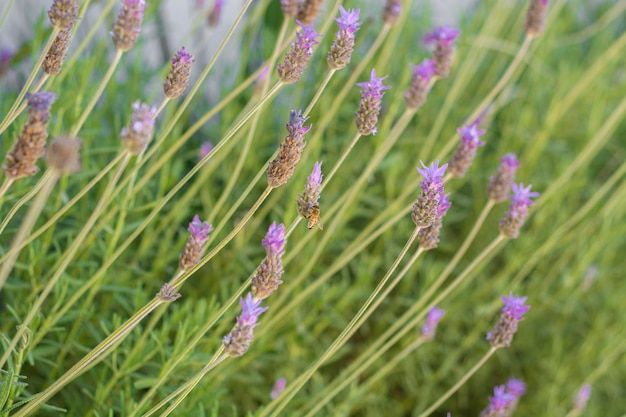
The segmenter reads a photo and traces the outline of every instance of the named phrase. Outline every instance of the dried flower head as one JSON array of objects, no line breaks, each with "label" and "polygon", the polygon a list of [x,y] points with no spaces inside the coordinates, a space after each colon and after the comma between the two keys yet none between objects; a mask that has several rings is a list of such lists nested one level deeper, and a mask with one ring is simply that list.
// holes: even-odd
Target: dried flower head
[{"label": "dried flower head", "polygon": [[270,226],[266,235],[262,242],[262,244],[266,251],[266,256],[260,265],[252,279],[252,293],[256,299],[264,299],[270,296],[278,287],[283,282],[280,278],[284,272],[282,265],[282,256],[284,255],[285,239],[285,228],[283,224],[278,225],[274,222]]},{"label": "dried flower head", "polygon": [[299,21],[296,23],[303,29],[296,34],[297,39],[291,43],[290,51],[284,56],[284,61],[276,66],[279,77],[282,82],[286,84],[290,84],[299,80],[313,53],[312,46],[319,43],[316,38],[320,36],[315,30],[312,24],[307,26]]},{"label": "dried flower head", "polygon": [[484,134],[485,130],[478,128],[479,120],[477,120],[457,130],[461,135],[461,143],[453,155],[449,163],[449,172],[452,177],[459,178],[463,177],[468,170],[476,154],[476,148],[485,144],[480,140],[480,136]]},{"label": "dried flower head", "polygon": [[156,108],[137,101],[132,105],[133,113],[130,125],[122,129],[121,134],[122,142],[127,151],[133,154],[138,154],[144,151],[152,139],[154,127],[154,118],[156,114]]},{"label": "dried flower head", "polygon": [[286,378],[282,377],[284,378],[279,378],[275,383],[270,393],[270,398],[273,400],[279,397],[281,393],[285,390],[286,386]]},{"label": "dried flower head", "polygon": [[28,106],[28,119],[12,150],[6,156],[6,161],[3,167],[5,174],[10,178],[14,180],[20,178],[35,175],[39,170],[36,165],[36,161],[45,154],[45,145],[48,134],[46,129],[50,118],[50,107],[57,97],[54,93],[44,92],[26,95]]},{"label": "dried flower head", "polygon": [[118,17],[114,25],[111,33],[115,46],[122,51],[128,51],[134,46],[137,41],[140,32],[146,4],[145,0],[122,0],[123,4],[119,11]]},{"label": "dried flower head", "polygon": [[305,25],[310,25],[314,20],[318,14],[324,0],[305,0],[300,2],[298,6],[298,10],[296,18]]},{"label": "dried flower head", "polygon": [[442,26],[428,33],[424,38],[424,42],[427,44],[434,44],[435,48],[433,54],[433,59],[438,77],[442,78],[446,78],[449,74],[453,58],[454,48],[454,43],[456,39],[460,34],[460,30],[446,26]]},{"label": "dried flower head", "polygon": [[400,0],[386,0],[385,7],[383,13],[383,19],[384,23],[391,26],[396,23],[401,12],[402,11],[401,2]]},{"label": "dried flower head", "polygon": [[447,163],[440,167],[438,161],[433,162],[428,168],[424,163],[420,161],[423,169],[417,168],[418,172],[423,176],[423,180],[420,184],[422,190],[413,206],[412,215],[412,219],[418,228],[425,228],[433,224],[439,216],[439,208],[440,202],[444,196],[443,191],[444,185],[443,176],[447,167]]},{"label": "dried flower head", "polygon": [[60,31],[64,31],[72,28],[77,17],[79,8],[76,0],[54,0],[48,12],[48,15],[53,26]]},{"label": "dried flower head", "polygon": [[221,15],[223,7],[223,4],[224,0],[215,0],[214,4],[212,8],[209,13],[208,19],[210,28],[211,27],[216,27],[219,22]]},{"label": "dried flower head", "polygon": [[480,415],[482,417],[501,417],[506,410],[507,405],[513,400],[513,396],[511,394],[507,393],[504,385],[502,385],[494,388],[494,396],[489,398],[490,404]]},{"label": "dried flower head", "polygon": [[318,222],[320,213],[319,200],[321,189],[322,176],[321,167],[322,162],[316,162],[312,171],[308,177],[304,192],[299,195],[297,201],[296,199],[299,214],[308,221],[307,227],[310,229],[314,227]]},{"label": "dried flower head", "polygon": [[525,31],[528,37],[535,37],[540,35],[543,30],[547,11],[548,0],[530,0],[530,5],[526,16]]},{"label": "dried flower head", "polygon": [[429,91],[431,79],[437,72],[434,61],[427,59],[420,64],[412,67],[413,69],[412,80],[409,88],[404,95],[405,101],[408,108],[416,109],[422,106],[426,100],[427,95]]},{"label": "dried flower head", "polygon": [[384,94],[383,91],[392,88],[381,83],[386,77],[376,77],[376,69],[372,69],[369,82],[358,83],[357,85],[363,89],[361,92],[361,98],[358,109],[355,113],[355,120],[358,131],[363,135],[375,134],[377,132],[376,125],[378,121],[378,117],[382,107],[381,102]]},{"label": "dried flower head", "polygon": [[511,203],[508,210],[500,222],[500,230],[503,235],[511,239],[519,237],[519,231],[523,224],[528,214],[528,207],[534,203],[531,199],[539,196],[539,193],[530,191],[531,185],[524,187],[523,183],[518,184],[512,183],[512,189],[513,193],[510,197]]},{"label": "dried flower head", "polygon": [[300,6],[300,1],[298,0],[280,0],[281,4],[281,9],[286,18],[295,18],[298,12],[299,4]]},{"label": "dried flower head", "polygon": [[191,269],[198,264],[202,257],[204,251],[205,245],[209,238],[209,234],[213,229],[212,225],[205,222],[201,221],[198,215],[195,215],[188,228],[190,235],[182,252],[179,259],[179,265],[181,270],[186,271]]},{"label": "dried flower head", "polygon": [[489,199],[497,203],[506,201],[511,190],[511,186],[515,178],[515,174],[517,169],[520,165],[519,161],[514,153],[507,154],[500,160],[501,162],[496,175],[490,177],[490,182],[487,190]]},{"label": "dried flower head", "polygon": [[256,325],[259,316],[269,308],[267,307],[260,307],[262,300],[255,300],[250,292],[245,299],[240,298],[240,304],[242,308],[242,313],[237,318],[237,322],[229,334],[223,337],[223,343],[225,352],[228,356],[235,357],[240,356],[246,353],[254,336],[253,330]]},{"label": "dried flower head", "polygon": [[439,308],[435,306],[429,310],[424,324],[421,329],[421,334],[423,338],[427,340],[431,340],[434,338],[438,324],[441,319],[445,314],[445,310]]},{"label": "dried flower head", "polygon": [[584,384],[580,389],[577,394],[574,398],[573,403],[573,407],[575,412],[579,414],[583,412],[586,407],[591,395],[592,388],[590,384]]},{"label": "dried flower head", "polygon": [[337,22],[340,30],[336,34],[335,39],[328,53],[327,60],[330,67],[336,70],[341,69],[350,63],[351,57],[353,52],[355,41],[355,33],[362,23],[358,22],[360,10],[347,10],[340,6],[340,17],[335,19]]},{"label": "dried flower head", "polygon": [[42,63],[42,70],[48,75],[55,75],[59,73],[65,60],[71,39],[72,32],[72,28],[70,28],[59,32],[55,38]]},{"label": "dried flower head", "polygon": [[168,75],[163,87],[165,95],[170,99],[173,99],[181,96],[188,87],[191,70],[191,66],[195,59],[194,59],[193,55],[189,54],[184,46],[171,58],[172,71]]},{"label": "dried flower head", "polygon": [[306,144],[304,141],[304,135],[310,130],[311,126],[303,126],[307,118],[303,116],[301,112],[292,110],[290,113],[290,119],[286,126],[288,134],[280,147],[277,157],[269,164],[267,172],[268,178],[268,183],[271,187],[275,188],[286,183],[293,174],[295,166],[300,159],[302,151]]},{"label": "dried flower head", "polygon": [[524,304],[528,297],[517,297],[512,295],[512,292],[509,297],[501,296],[504,306],[501,311],[501,316],[498,322],[492,331],[488,333],[487,337],[493,348],[509,347],[513,337],[517,330],[517,323],[523,319],[523,316],[531,307]]},{"label": "dried flower head", "polygon": [[169,283],[165,283],[160,290],[156,295],[161,301],[169,303],[174,301],[182,297],[181,293],[177,293],[175,287]]},{"label": "dried flower head", "polygon": [[431,250],[437,248],[439,241],[440,232],[442,227],[442,221],[444,217],[451,205],[448,199],[449,194],[442,194],[440,198],[437,215],[433,222],[430,226],[420,229],[419,234],[419,244],[421,249],[426,250]]},{"label": "dried flower head", "polygon": [[59,136],[48,146],[46,153],[46,158],[49,166],[59,173],[75,173],[81,171],[81,165],[79,152],[81,145],[81,140],[77,138],[66,136]]}]

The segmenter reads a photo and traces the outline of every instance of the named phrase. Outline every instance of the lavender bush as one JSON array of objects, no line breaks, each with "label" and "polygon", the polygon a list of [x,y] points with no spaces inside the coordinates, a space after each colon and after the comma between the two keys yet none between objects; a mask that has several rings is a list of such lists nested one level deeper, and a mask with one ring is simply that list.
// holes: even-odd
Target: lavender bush
[{"label": "lavender bush", "polygon": [[[0,199],[0,415],[137,416],[196,415],[401,416],[618,415],[622,388],[626,383],[623,262],[621,248],[626,247],[625,154],[624,1],[590,2],[557,0],[481,1],[457,23],[433,27],[427,8],[407,0],[375,3],[274,0],[240,2],[238,17],[223,13],[224,1],[194,1],[195,14],[180,31],[194,37],[200,27],[233,26],[242,36],[209,39],[219,45],[215,56],[205,62],[184,45],[173,45],[165,32],[159,67],[146,64],[145,36],[165,12],[159,0],[50,0],[50,9],[34,11],[31,35],[16,52],[0,47],[0,135],[4,160]],[[231,82],[215,71],[224,47],[242,52]],[[14,13],[23,12],[21,2],[9,2],[0,13],[0,27]],[[99,2],[106,12],[92,24],[85,16]],[[207,93],[206,84],[217,79],[220,91]]]}]

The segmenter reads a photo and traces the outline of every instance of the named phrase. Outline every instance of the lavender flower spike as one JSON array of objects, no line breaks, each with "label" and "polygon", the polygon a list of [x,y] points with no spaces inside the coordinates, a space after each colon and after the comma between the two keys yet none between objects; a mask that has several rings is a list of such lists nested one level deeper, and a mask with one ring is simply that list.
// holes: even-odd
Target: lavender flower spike
[{"label": "lavender flower spike", "polygon": [[424,42],[427,44],[435,44],[435,49],[433,53],[433,59],[437,72],[438,77],[443,78],[448,77],[452,63],[454,48],[454,43],[460,32],[460,30],[446,26],[442,26],[428,33],[424,38]]},{"label": "lavender flower spike", "polygon": [[417,168],[418,172],[422,175],[424,179],[420,184],[422,191],[414,204],[412,212],[412,219],[418,228],[425,228],[433,224],[439,214],[439,207],[443,194],[443,176],[447,167],[447,163],[440,167],[438,161],[431,164],[430,167],[426,167],[423,162],[419,161],[422,165],[423,169]]},{"label": "lavender flower spike", "polygon": [[59,32],[55,38],[42,63],[42,70],[48,75],[55,75],[59,73],[65,60],[71,39],[72,31],[72,26],[70,28]]},{"label": "lavender flower spike", "polygon": [[400,0],[387,0],[385,4],[383,15],[383,20],[385,24],[391,26],[396,23],[401,12],[402,11],[401,2]]},{"label": "lavender flower spike", "polygon": [[512,189],[513,193],[510,197],[511,201],[511,205],[500,222],[500,230],[503,235],[511,239],[519,237],[519,231],[525,220],[528,214],[528,207],[534,203],[531,199],[539,196],[539,193],[530,191],[531,185],[524,187],[523,183],[518,184],[512,183]]},{"label": "lavender flower spike", "polygon": [[359,104],[359,108],[355,114],[355,120],[358,131],[363,135],[376,134],[376,125],[378,121],[378,117],[381,110],[381,101],[384,94],[383,91],[392,88],[381,83],[387,76],[379,78],[376,75],[376,70],[372,69],[369,82],[358,83],[357,85],[363,89],[361,92],[361,99]]},{"label": "lavender flower spike", "polygon": [[360,10],[346,10],[340,5],[340,11],[341,17],[336,19],[340,30],[336,33],[336,37],[327,55],[327,61],[330,67],[335,70],[342,69],[350,63],[355,43],[355,33],[362,23],[358,22]]},{"label": "lavender flower spike", "polygon": [[491,332],[488,333],[487,337],[493,348],[509,347],[513,337],[517,330],[517,323],[522,320],[523,316],[531,307],[523,304],[527,299],[527,297],[517,297],[512,295],[512,292],[509,297],[501,296],[504,306],[501,311],[501,316],[499,321]]},{"label": "lavender flower spike", "polygon": [[308,220],[308,228],[311,229],[318,223],[320,212],[319,199],[321,191],[322,174],[321,169],[321,162],[316,162],[312,171],[307,180],[304,193],[299,194],[297,201],[296,199],[299,214],[305,219]]},{"label": "lavender flower spike", "polygon": [[170,100],[181,96],[188,87],[191,70],[191,66],[195,59],[194,59],[193,55],[189,54],[184,46],[171,58],[172,71],[168,75],[163,87],[164,93]]},{"label": "lavender flower spike", "polygon": [[252,293],[255,299],[261,300],[270,296],[278,287],[283,282],[280,278],[284,272],[282,265],[282,257],[285,251],[285,228],[283,224],[278,225],[274,222],[270,226],[266,235],[262,242],[262,244],[266,251],[266,256],[260,265],[252,279]]},{"label": "lavender flower spike", "polygon": [[218,25],[221,15],[223,7],[224,0],[215,0],[215,2],[210,12],[208,17],[209,25],[210,27],[214,27]]},{"label": "lavender flower spike", "polygon": [[48,15],[53,26],[60,31],[64,31],[72,28],[77,17],[79,8],[76,0],[54,0],[48,12]]},{"label": "lavender flower spike", "polygon": [[433,307],[428,313],[424,324],[421,329],[422,337],[426,340],[432,340],[435,336],[438,323],[445,314],[445,310],[441,309],[437,307]]},{"label": "lavender flower spike", "polygon": [[516,171],[520,164],[515,154],[514,153],[510,153],[501,158],[501,163],[496,174],[490,178],[490,182],[487,190],[489,199],[497,203],[502,202],[506,200],[511,189],[511,186],[515,178]]},{"label": "lavender flower spike", "polygon": [[525,30],[526,34],[530,37],[535,37],[541,34],[543,30],[547,10],[548,0],[530,0],[530,5],[526,17]]},{"label": "lavender flower spike", "polygon": [[202,257],[204,251],[204,247],[209,238],[209,234],[213,229],[211,225],[205,222],[201,221],[198,215],[195,215],[188,228],[190,235],[183,251],[179,259],[179,265],[182,271],[186,271],[191,269],[198,264]]},{"label": "lavender flower spike", "polygon": [[45,148],[46,140],[48,136],[47,127],[50,117],[50,109],[57,96],[57,94],[46,92],[25,95],[28,105],[28,119],[21,132],[13,148],[6,156],[6,161],[3,167],[5,174],[13,180],[34,175],[40,170],[36,165],[37,160],[45,154]]},{"label": "lavender flower spike", "polygon": [[476,154],[477,147],[484,145],[484,142],[480,141],[480,136],[484,134],[486,131],[478,128],[479,120],[478,120],[457,130],[461,135],[461,142],[451,159],[449,165],[449,171],[452,177],[459,178],[463,177],[468,170]]},{"label": "lavender flower spike", "polygon": [[126,150],[132,154],[139,154],[144,151],[152,139],[154,127],[154,118],[156,114],[156,108],[137,101],[132,105],[133,113],[130,125],[122,129],[121,134],[121,139]]},{"label": "lavender flower spike", "polygon": [[321,8],[323,0],[301,0],[298,4],[298,9],[296,19],[306,25],[310,25],[314,20],[318,14]]},{"label": "lavender flower spike", "polygon": [[310,130],[311,126],[303,126],[307,119],[301,112],[292,110],[290,113],[290,119],[286,126],[288,133],[289,133],[281,145],[277,156],[269,165],[267,171],[269,186],[275,188],[286,183],[293,174],[296,165],[299,161],[303,150],[306,144],[304,141],[304,135]]},{"label": "lavender flower spike", "polygon": [[501,417],[505,411],[508,404],[513,400],[513,396],[505,391],[505,387],[506,386],[502,385],[494,388],[494,396],[489,398],[490,404],[480,415],[482,417]]},{"label": "lavender flower spike", "polygon": [[439,205],[436,218],[431,225],[425,228],[421,228],[419,232],[419,245],[422,250],[431,250],[437,248],[439,241],[440,232],[442,227],[442,221],[444,217],[451,205],[448,199],[449,194],[442,194],[440,198]]},{"label": "lavender flower spike", "polygon": [[427,59],[417,66],[413,66],[413,71],[411,84],[408,91],[405,92],[404,96],[407,107],[412,109],[416,109],[422,106],[426,100],[429,89],[431,79],[437,72],[434,61]]},{"label": "lavender flower spike", "polygon": [[299,1],[297,0],[280,0],[281,4],[281,9],[286,18],[293,18],[297,16],[298,10]]},{"label": "lavender flower spike", "polygon": [[273,400],[280,396],[280,394],[285,390],[287,379],[283,377],[284,378],[279,378],[275,383],[272,389],[270,394],[270,398]]},{"label": "lavender flower spike", "polygon": [[223,343],[225,352],[228,356],[235,357],[240,356],[246,353],[254,336],[253,330],[256,325],[259,316],[269,308],[267,307],[260,307],[262,300],[255,300],[250,292],[245,299],[240,298],[240,304],[242,308],[242,313],[237,318],[237,322],[229,334],[223,337]]},{"label": "lavender flower spike", "polygon": [[118,50],[126,52],[131,49],[137,41],[140,31],[146,5],[145,0],[122,0],[123,5],[119,12],[118,17],[111,32],[114,43]]},{"label": "lavender flower spike", "polygon": [[526,393],[526,384],[521,380],[512,378],[507,381],[505,391],[513,397],[509,403],[505,406],[505,410],[501,417],[510,417],[513,413],[517,406],[519,402],[519,398]]},{"label": "lavender flower spike", "polygon": [[280,80],[285,84],[289,84],[294,83],[299,80],[313,53],[312,46],[320,43],[315,39],[320,36],[314,29],[312,24],[307,26],[299,21],[296,22],[303,30],[296,33],[297,39],[291,45],[290,51],[285,56],[284,61],[276,66]]},{"label": "lavender flower spike", "polygon": [[582,386],[574,399],[574,409],[579,415],[583,412],[586,407],[590,397],[591,393],[591,385],[586,384]]}]

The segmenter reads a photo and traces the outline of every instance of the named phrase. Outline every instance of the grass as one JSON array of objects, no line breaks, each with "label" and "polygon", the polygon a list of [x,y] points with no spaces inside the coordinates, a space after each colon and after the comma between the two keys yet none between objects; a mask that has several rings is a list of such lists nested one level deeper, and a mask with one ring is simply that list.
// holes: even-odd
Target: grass
[{"label": "grass", "polygon": [[[81,173],[61,177],[35,220],[34,238],[23,247],[0,293],[4,364],[1,382],[4,409],[66,380],[35,414],[79,416],[143,415],[180,388],[198,382],[176,406],[172,415],[319,415],[338,416],[421,415],[490,350],[485,337],[498,319],[501,294],[527,295],[530,308],[509,349],[500,349],[432,415],[476,415],[487,406],[494,387],[514,376],[525,381],[529,391],[520,399],[516,415],[568,415],[577,390],[587,382],[594,388],[584,416],[622,415],[618,399],[626,382],[623,269],[626,240],[624,52],[624,1],[598,3],[551,0],[545,33],[536,38],[491,105],[483,123],[487,133],[468,174],[445,183],[452,205],[443,222],[439,247],[411,260],[419,245],[411,245],[406,256],[397,258],[415,228],[409,214],[419,190],[418,161],[447,161],[459,140],[455,130],[468,121],[510,67],[523,42],[523,25],[528,2],[483,1],[463,15],[452,74],[434,84],[426,103],[412,119],[401,119],[413,65],[430,55],[418,41],[431,25],[428,11],[405,2],[401,19],[384,34],[379,9],[348,2],[344,7],[361,7],[363,21],[350,67],[336,72],[311,109],[306,148],[291,180],[259,200],[266,189],[265,166],[284,138],[289,109],[307,109],[328,71],[325,55],[334,37],[337,2],[327,2],[314,27],[324,34],[302,79],[293,85],[281,85],[252,113],[263,94],[252,86],[265,60],[280,60],[297,26],[290,20],[284,24],[277,2],[257,1],[241,17],[242,36],[224,44],[242,50],[233,84],[223,82],[217,96],[203,96],[203,86],[213,76],[212,61],[194,63],[194,80],[201,79],[183,98],[170,101],[156,119],[155,137],[143,158],[133,157],[122,172],[119,133],[129,123],[132,103],[138,99],[161,105],[161,88],[169,63],[153,68],[142,64],[143,39],[123,57],[92,111],[76,127],[110,65],[115,49],[109,38],[75,37],[65,67],[43,87],[60,95],[51,108],[50,137],[76,129],[83,140]],[[377,135],[361,137],[322,192],[320,203],[324,228],[308,230],[301,220],[287,239],[282,287],[263,303],[270,309],[262,316],[247,354],[223,360],[204,374],[239,313],[237,298],[247,292],[246,283],[266,254],[260,243],[272,221],[290,226],[298,217],[295,203],[316,160],[327,176],[355,135],[354,117],[360,90],[352,84],[367,80],[371,67],[389,78]],[[504,153],[515,152],[522,162],[516,178],[540,193],[519,238],[488,247],[499,236],[498,223],[508,204],[495,205],[462,256],[451,264],[487,204],[486,186]],[[178,258],[188,237],[187,225],[196,213],[214,226],[202,265],[182,276],[181,299],[165,306],[151,301],[164,283],[177,275]],[[16,210],[0,237],[3,263],[34,199],[16,205],[43,177],[44,164],[38,176],[15,181],[2,198],[1,218]],[[155,309],[79,375],[68,377],[67,372],[145,305]],[[0,114],[4,117],[13,105],[39,54],[17,55],[8,75],[21,81],[13,86],[3,82]],[[387,273],[396,286],[382,285],[385,296],[371,298],[375,306],[340,348],[327,352]],[[438,297],[437,305],[447,311],[432,342],[417,343],[426,306]],[[22,48],[41,52],[51,31],[47,19],[33,18],[32,38]],[[8,153],[27,118],[21,113],[0,137],[3,154]],[[7,347],[52,278],[49,293],[11,352]],[[287,390],[273,402],[268,396],[275,379],[287,377]],[[209,138],[218,148],[198,166],[198,148]],[[108,14],[97,24],[110,28],[119,4],[107,0]],[[148,6],[143,25],[152,23],[161,9],[157,0]],[[448,266],[451,272],[438,290],[431,287]],[[162,415],[177,399],[170,399],[153,415]],[[27,415],[26,407],[17,407],[9,415]],[[266,91],[277,81],[273,70]],[[228,97],[238,86],[244,86],[237,96]],[[246,113],[250,119],[233,129]],[[194,24],[179,30],[192,34]],[[85,196],[65,205],[83,190]],[[329,395],[344,380],[347,386]],[[74,242],[76,254],[67,256]]]}]

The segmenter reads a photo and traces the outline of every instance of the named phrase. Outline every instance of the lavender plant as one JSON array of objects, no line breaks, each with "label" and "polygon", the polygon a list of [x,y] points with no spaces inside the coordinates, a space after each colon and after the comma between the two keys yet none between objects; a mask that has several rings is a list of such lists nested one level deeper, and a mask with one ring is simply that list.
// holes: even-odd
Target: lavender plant
[{"label": "lavender plant", "polygon": [[[626,382],[622,325],[624,287],[619,284],[624,236],[626,82],[622,74],[624,3],[553,0],[485,1],[434,28],[427,7],[407,0],[377,4],[333,1],[194,2],[187,22],[163,33],[161,53],[149,49],[148,38],[158,31],[170,0],[49,1],[40,11],[29,10],[20,2],[10,2],[0,13],[0,31],[9,31],[11,18],[28,14],[33,25],[0,60],[0,140],[4,159],[0,210],[0,415],[136,416],[167,415],[453,415],[613,415],[622,411],[614,400]],[[218,49],[212,57],[192,43],[204,33]],[[225,64],[224,49],[238,51],[238,62]]]}]

